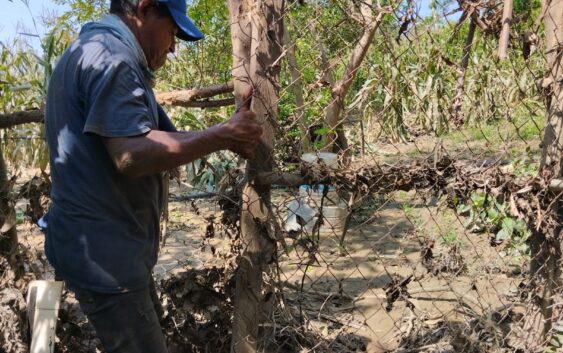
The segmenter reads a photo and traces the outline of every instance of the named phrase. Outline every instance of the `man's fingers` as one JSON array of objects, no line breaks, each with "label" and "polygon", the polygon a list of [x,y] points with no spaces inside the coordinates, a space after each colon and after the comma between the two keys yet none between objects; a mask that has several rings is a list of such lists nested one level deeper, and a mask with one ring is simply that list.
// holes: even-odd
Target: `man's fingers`
[{"label": "man's fingers", "polygon": [[263,129],[262,126],[258,125],[256,125],[253,130],[252,132],[254,136],[254,137],[259,138],[261,137],[263,133]]},{"label": "man's fingers", "polygon": [[245,149],[243,157],[246,159],[250,159],[250,160],[255,158],[256,154],[256,149],[254,148],[250,149]]},{"label": "man's fingers", "polygon": [[247,91],[242,95],[240,103],[236,110],[237,113],[240,112],[250,111],[252,99],[253,91],[252,87],[249,87]]},{"label": "man's fingers", "polygon": [[233,151],[238,154],[242,157],[246,159],[254,159],[257,153],[258,142],[256,141],[252,141],[254,142],[247,142],[243,145],[241,144],[240,148],[235,148]]}]

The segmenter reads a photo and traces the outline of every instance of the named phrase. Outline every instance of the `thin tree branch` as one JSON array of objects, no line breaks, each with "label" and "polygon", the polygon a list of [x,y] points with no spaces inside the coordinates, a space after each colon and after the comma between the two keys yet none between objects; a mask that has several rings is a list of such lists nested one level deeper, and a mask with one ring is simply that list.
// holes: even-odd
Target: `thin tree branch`
[{"label": "thin tree branch", "polygon": [[[224,84],[205,87],[196,89],[167,92],[155,94],[158,103],[164,105],[178,106],[192,108],[214,108],[226,106],[230,106],[235,104],[234,98],[229,98],[213,100],[208,99],[219,94],[231,93],[233,90],[233,82],[230,81]],[[38,123],[43,121],[44,113],[43,109],[30,110],[8,113],[0,113],[0,129],[10,128],[16,126],[29,123]]]},{"label": "thin tree branch", "polygon": [[200,108],[204,109],[209,108],[214,108],[226,106],[231,106],[235,105],[235,97],[231,98],[221,99],[215,100],[193,101],[182,101],[180,100],[171,102],[169,105],[174,106],[179,106],[189,108]]},{"label": "thin tree branch", "polygon": [[224,84],[210,86],[206,87],[187,90],[182,90],[169,92],[157,93],[156,96],[158,102],[163,105],[183,106],[188,107],[193,107],[192,103],[202,99],[213,97],[221,94],[232,93],[234,88],[232,80]]},{"label": "thin tree branch", "polygon": [[20,111],[20,112],[0,114],[0,129],[8,128],[19,125],[30,123],[42,122],[44,114],[43,110],[36,110]]}]

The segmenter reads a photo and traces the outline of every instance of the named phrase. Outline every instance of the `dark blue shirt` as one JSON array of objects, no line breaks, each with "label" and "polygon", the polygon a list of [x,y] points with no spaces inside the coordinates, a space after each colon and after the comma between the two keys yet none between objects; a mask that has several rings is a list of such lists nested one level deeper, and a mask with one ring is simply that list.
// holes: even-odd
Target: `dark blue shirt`
[{"label": "dark blue shirt", "polygon": [[51,77],[47,98],[45,122],[47,139],[49,147],[52,184],[52,205],[45,219],[46,249],[47,258],[57,271],[69,284],[94,291],[112,293],[138,289],[148,285],[151,271],[157,260],[159,234],[159,221],[162,205],[162,176],[157,174],[134,179],[118,173],[103,143],[102,137],[125,137],[141,135],[153,129],[173,131],[174,127],[155,99],[148,76],[130,48],[114,32],[98,29],[81,34],[62,56]]}]

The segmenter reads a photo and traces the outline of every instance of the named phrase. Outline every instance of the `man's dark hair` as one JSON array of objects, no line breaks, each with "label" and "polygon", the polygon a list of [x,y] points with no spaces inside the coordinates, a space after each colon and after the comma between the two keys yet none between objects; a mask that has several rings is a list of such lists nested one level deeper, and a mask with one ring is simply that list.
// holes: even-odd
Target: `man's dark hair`
[{"label": "man's dark hair", "polygon": [[[138,5],[140,0],[111,0],[110,9],[110,13],[118,15],[123,15],[129,13],[133,13],[135,9],[136,9]],[[162,17],[165,16],[171,16],[166,5],[162,4],[155,0],[153,2],[153,7],[157,10],[157,14]]]},{"label": "man's dark hair", "polygon": [[140,0],[111,0],[110,7],[110,13],[117,14],[121,15],[124,14],[132,12],[137,8],[139,1]]}]

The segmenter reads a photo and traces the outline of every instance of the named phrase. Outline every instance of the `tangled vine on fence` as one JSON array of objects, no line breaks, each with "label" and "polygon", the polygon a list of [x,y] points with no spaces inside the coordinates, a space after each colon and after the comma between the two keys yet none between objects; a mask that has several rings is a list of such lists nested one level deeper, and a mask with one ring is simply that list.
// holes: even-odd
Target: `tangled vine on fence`
[{"label": "tangled vine on fence", "polygon": [[[178,184],[172,181],[161,259],[156,268],[166,312],[162,323],[172,351],[189,352],[217,351],[328,352],[386,351],[401,352],[556,352],[563,344],[561,308],[561,108],[562,104],[561,1],[473,1],[456,1],[430,9],[414,1],[381,3],[374,1],[231,1],[227,3],[200,0],[193,3],[192,16],[199,15],[209,38],[201,45],[182,48],[165,72],[160,72],[159,98],[179,126],[191,130],[222,121],[247,86],[254,87],[253,108],[265,130],[257,160],[245,162],[226,152],[187,165]],[[20,244],[14,251],[13,236],[0,238],[1,271],[0,327],[6,328],[0,347],[7,352],[24,351],[26,339],[24,288],[31,276],[43,276],[50,270],[33,240],[39,236],[19,224]],[[20,70],[27,62],[14,58],[4,45],[4,65],[16,65],[0,78],[4,114],[0,115],[0,125],[42,120],[41,101],[38,75]],[[9,184],[7,174],[3,179],[4,218],[35,220],[45,205],[48,186],[36,178],[21,186],[21,177]],[[70,294],[65,297],[59,330],[59,350],[95,352],[97,342]],[[2,130],[4,157],[13,168],[30,153],[33,164],[45,170],[39,124],[26,129]],[[9,209],[22,210],[22,199],[30,200],[26,216]],[[13,114],[19,105],[37,110]],[[15,85],[23,76],[32,82],[29,86]]]}]

